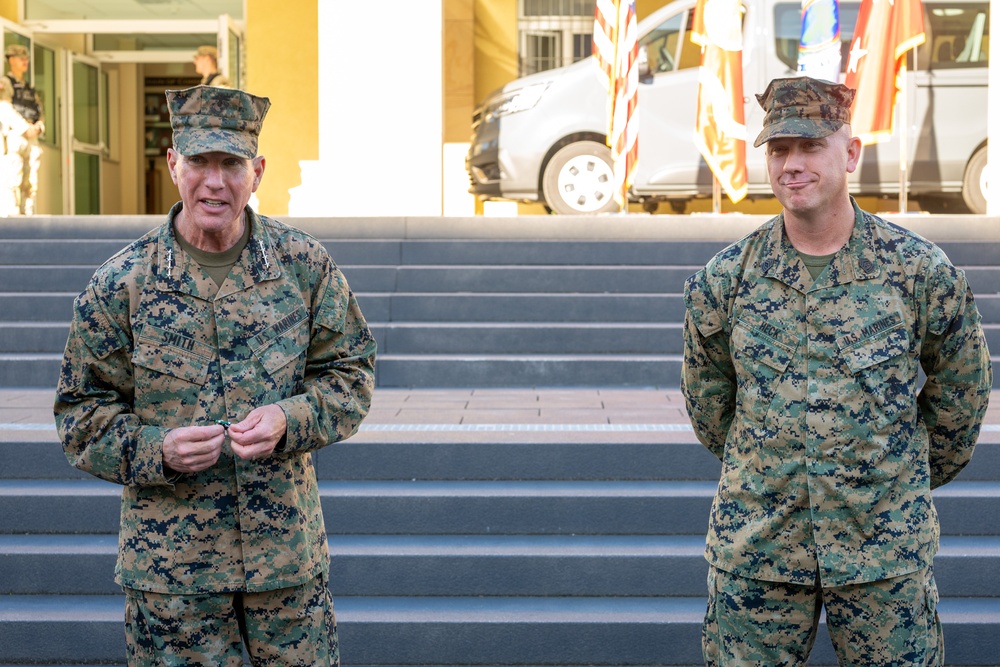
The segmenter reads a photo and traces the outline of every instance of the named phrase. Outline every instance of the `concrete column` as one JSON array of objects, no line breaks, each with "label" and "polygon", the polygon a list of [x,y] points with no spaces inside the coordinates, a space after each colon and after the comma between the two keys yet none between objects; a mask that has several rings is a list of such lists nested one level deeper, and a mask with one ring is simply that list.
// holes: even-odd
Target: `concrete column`
[{"label": "concrete column", "polygon": [[344,0],[318,0],[319,161],[301,162],[303,185],[290,189],[289,215],[298,216],[436,216],[442,213],[443,92],[442,87],[442,0],[382,0],[376,4]]}]

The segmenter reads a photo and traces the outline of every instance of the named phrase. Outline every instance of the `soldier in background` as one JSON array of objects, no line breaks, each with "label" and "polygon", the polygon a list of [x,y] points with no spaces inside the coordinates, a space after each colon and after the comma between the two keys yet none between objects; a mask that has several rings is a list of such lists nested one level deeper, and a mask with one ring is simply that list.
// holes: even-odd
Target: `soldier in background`
[{"label": "soldier in background", "polygon": [[[822,610],[841,665],[941,665],[945,656],[932,566],[940,530],[930,491],[952,480],[968,462],[975,447],[992,385],[992,369],[979,314],[966,278],[933,243],[858,208],[848,193],[847,175],[857,167],[862,146],[849,125],[853,89],[804,77],[774,80],[758,99],[766,114],[756,146],[766,143],[766,162],[772,190],[784,209],[780,215],[719,253],[686,283],[685,350],[682,389],[696,435],[723,463],[708,531],[709,599],[702,639],[707,665],[806,665]],[[920,369],[928,378],[918,393]]]},{"label": "soldier in background", "polygon": [[[2,177],[5,182],[2,186],[12,188],[14,197],[18,203],[17,212],[23,215],[33,215],[35,211],[39,169],[42,151],[37,139],[44,131],[44,108],[35,90],[25,79],[30,63],[27,47],[19,44],[12,44],[6,48],[5,53],[8,65],[8,73],[0,79],[0,101],[8,101],[28,126],[23,132],[5,131],[6,152],[3,167],[11,172]],[[6,128],[8,124],[0,119]],[[8,199],[5,193],[3,199]]]},{"label": "soldier in background", "polygon": [[166,163],[183,199],[172,208],[165,223],[114,256],[98,270],[76,302],[55,401],[55,421],[68,459],[78,469],[123,486],[116,580],[126,591],[126,644],[131,667],[172,664],[241,667],[244,645],[254,665],[338,665],[339,657],[335,617],[328,587],[329,559],[327,537],[311,453],[354,434],[367,413],[374,386],[375,343],[351,289],[321,244],[309,235],[254,212],[246,203],[261,181],[266,161],[257,154],[257,140],[270,101],[238,90],[201,86],[167,93],[174,139]]},{"label": "soldier in background", "polygon": [[18,139],[27,133],[31,134],[37,130],[15,111],[10,101],[9,94],[5,97],[4,92],[9,93],[10,89],[3,86],[4,77],[0,77],[0,219],[20,214],[18,201],[20,190],[22,161],[20,156],[10,151],[9,144],[17,145],[24,139]]},{"label": "soldier in background", "polygon": [[227,88],[231,87],[229,80],[222,74],[218,70],[218,52],[216,47],[205,45],[198,48],[194,56],[194,61],[196,72],[202,76],[201,84],[210,86]]}]

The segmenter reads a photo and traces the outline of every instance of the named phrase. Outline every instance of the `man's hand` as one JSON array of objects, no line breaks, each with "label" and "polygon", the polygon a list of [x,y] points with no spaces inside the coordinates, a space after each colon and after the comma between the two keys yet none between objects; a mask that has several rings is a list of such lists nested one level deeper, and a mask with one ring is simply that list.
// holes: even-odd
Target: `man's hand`
[{"label": "man's hand", "polygon": [[285,434],[287,424],[284,412],[280,407],[274,404],[270,404],[256,409],[249,413],[245,419],[230,426],[228,432],[233,451],[236,455],[245,460],[254,460],[263,458],[271,455],[275,447]]},{"label": "man's hand", "polygon": [[186,473],[200,472],[214,465],[219,458],[225,438],[225,429],[218,425],[182,427],[169,431],[164,439],[162,456],[164,465],[177,472]]}]

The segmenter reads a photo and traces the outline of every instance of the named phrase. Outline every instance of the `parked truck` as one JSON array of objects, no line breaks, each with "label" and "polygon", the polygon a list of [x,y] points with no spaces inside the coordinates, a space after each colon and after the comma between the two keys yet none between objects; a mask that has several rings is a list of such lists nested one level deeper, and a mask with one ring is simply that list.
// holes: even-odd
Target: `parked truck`
[{"label": "parked truck", "polygon": [[[590,56],[571,65],[516,79],[491,95],[474,110],[472,142],[466,160],[473,194],[481,198],[543,203],[551,212],[565,214],[597,213],[618,210],[612,195],[611,159],[607,141],[607,93]],[[908,53],[908,71],[905,78],[908,193],[926,209],[985,213],[985,178],[987,130],[988,0],[924,1],[926,42]],[[713,175],[694,143],[700,49],[690,39],[695,0],[675,0],[640,22],[639,153],[630,199],[652,212],[663,202],[682,212],[690,199],[712,196]],[[764,115],[754,97],[774,78],[797,75],[801,14],[800,0],[746,0],[742,3],[744,100],[748,142],[747,163],[750,198],[772,195],[765,170],[763,148],[753,149],[751,140],[759,133]],[[898,196],[900,188],[900,131],[888,141],[864,147],[861,166],[850,177],[851,192],[859,196]],[[846,63],[860,2],[839,2],[843,70]]]}]

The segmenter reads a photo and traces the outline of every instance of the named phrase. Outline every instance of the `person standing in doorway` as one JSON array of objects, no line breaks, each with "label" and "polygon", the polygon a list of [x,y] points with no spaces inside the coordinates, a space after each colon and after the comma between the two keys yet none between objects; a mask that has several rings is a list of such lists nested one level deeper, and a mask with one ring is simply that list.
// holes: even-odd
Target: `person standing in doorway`
[{"label": "person standing in doorway", "polygon": [[[6,151],[4,166],[9,172],[3,176],[5,188],[10,188],[17,205],[17,213],[32,216],[35,212],[39,170],[42,152],[37,138],[44,133],[44,109],[36,91],[26,79],[30,63],[28,49],[24,45],[14,44],[7,47],[5,51],[8,67],[6,76],[1,79],[0,101],[6,100],[24,121],[26,128],[20,132],[13,128],[6,132]],[[5,192],[2,199],[9,200]]]},{"label": "person standing in doorway", "polygon": [[215,46],[204,45],[198,48],[194,56],[194,62],[197,73],[202,76],[201,84],[216,87],[230,88],[231,85],[228,79],[218,71],[218,52]]},{"label": "person standing in doorway", "polygon": [[686,282],[682,389],[695,434],[723,465],[710,517],[707,541],[709,599],[703,629],[703,653],[709,667],[807,665],[822,610],[840,665],[939,667],[945,658],[933,566],[940,530],[931,491],[953,480],[972,457],[990,395],[993,373],[981,320],[967,277],[932,242],[860,209],[848,192],[848,175],[857,168],[862,145],[849,128],[853,89],[807,77],[775,79],[757,99],[766,114],[755,146],[763,146],[770,185],[783,210],[779,215],[722,251]]}]

